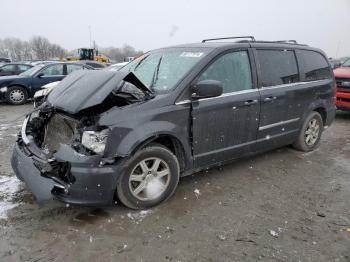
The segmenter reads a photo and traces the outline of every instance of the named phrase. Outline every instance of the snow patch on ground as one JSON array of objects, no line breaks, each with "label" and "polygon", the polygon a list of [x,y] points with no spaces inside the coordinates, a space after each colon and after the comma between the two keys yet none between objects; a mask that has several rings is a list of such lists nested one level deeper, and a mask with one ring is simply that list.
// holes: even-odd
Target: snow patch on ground
[{"label": "snow patch on ground", "polygon": [[141,222],[142,222],[143,219],[152,213],[152,210],[143,210],[139,212],[127,213],[127,216],[129,219],[137,224]]},{"label": "snow patch on ground", "polygon": [[19,188],[21,182],[14,176],[0,176],[0,219],[6,219],[7,217],[7,212],[17,206],[18,206],[18,203],[15,203],[13,199],[16,193],[18,192]]}]

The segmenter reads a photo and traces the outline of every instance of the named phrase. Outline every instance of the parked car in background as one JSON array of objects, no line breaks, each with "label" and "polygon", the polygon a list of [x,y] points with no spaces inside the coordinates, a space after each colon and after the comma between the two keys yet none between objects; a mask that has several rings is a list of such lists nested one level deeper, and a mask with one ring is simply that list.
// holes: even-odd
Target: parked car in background
[{"label": "parked car in background", "polygon": [[107,65],[104,63],[99,62],[95,61],[85,60],[80,60],[82,61],[78,61],[75,63],[80,63],[86,65],[87,65],[94,68],[95,69],[102,69],[106,68]]},{"label": "parked car in background", "polygon": [[334,70],[334,74],[335,76],[337,89],[336,96],[336,105],[339,110],[350,110],[350,58],[349,58],[338,68]]},{"label": "parked car in background", "polygon": [[107,67],[106,70],[113,71],[117,71],[121,68],[129,63],[130,62],[123,62],[119,63],[113,64]]},{"label": "parked car in background", "polygon": [[12,61],[8,58],[6,58],[0,57],[0,62],[6,63],[10,63]]},{"label": "parked car in background", "polygon": [[243,157],[291,144],[300,151],[312,151],[319,145],[323,129],[332,123],[335,113],[334,99],[335,93],[334,77],[327,58],[321,50],[298,44],[256,41],[252,36],[250,41],[226,43],[204,41],[200,43],[182,45],[152,51],[133,61],[118,71],[99,70],[75,72],[59,83],[49,94],[47,100],[37,112],[26,116],[12,156],[12,166],[18,178],[24,181],[40,202],[54,198],[69,203],[95,205],[113,204],[117,199],[130,208],[141,209],[152,207],[167,199],[174,193],[180,177]]},{"label": "parked car in background", "polygon": [[329,58],[329,61],[331,65],[332,69],[335,69],[341,66],[342,62],[340,59],[337,59]]},{"label": "parked car in background", "polygon": [[16,105],[20,104],[24,104],[28,99],[33,97],[34,93],[39,90],[43,86],[49,83],[62,80],[65,76],[76,70],[89,69],[94,69],[89,66],[76,63],[66,62],[55,62],[57,63],[41,64],[37,65],[26,71],[17,76],[6,76],[0,77],[0,100],[6,100],[8,103]]},{"label": "parked car in background", "polygon": [[30,64],[34,66],[44,64],[48,64],[60,62],[61,61],[57,61],[43,60],[38,60],[36,61],[29,61],[26,63]]},{"label": "parked car in background", "polygon": [[0,76],[4,76],[17,75],[24,72],[33,67],[33,65],[21,63],[8,63],[1,66],[0,67]]}]

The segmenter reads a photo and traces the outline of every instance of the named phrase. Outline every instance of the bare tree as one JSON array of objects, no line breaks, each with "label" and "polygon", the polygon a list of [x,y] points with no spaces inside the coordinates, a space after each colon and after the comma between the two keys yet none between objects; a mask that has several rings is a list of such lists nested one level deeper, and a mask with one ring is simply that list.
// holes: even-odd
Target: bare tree
[{"label": "bare tree", "polygon": [[[28,41],[23,41],[17,38],[10,38],[0,39],[0,57],[5,57],[9,58],[13,61],[30,60],[41,60],[60,59],[65,57],[69,53],[59,45],[50,43],[48,39],[44,37],[40,36],[34,36]],[[133,47],[125,43],[122,47],[118,48],[116,47],[100,48],[99,52],[105,55],[111,59],[117,62],[125,61],[129,57],[133,57],[138,56],[143,54],[143,51],[138,51]],[[97,45],[94,41],[94,47],[97,48]],[[73,52],[68,52],[73,54]]]},{"label": "bare tree", "polygon": [[139,56],[143,54],[143,51],[135,51],[137,50],[133,47],[127,44],[124,44],[121,48],[111,47],[105,48],[101,48],[100,51],[111,59],[117,62],[121,62],[126,61],[127,58],[130,57],[135,57]]}]

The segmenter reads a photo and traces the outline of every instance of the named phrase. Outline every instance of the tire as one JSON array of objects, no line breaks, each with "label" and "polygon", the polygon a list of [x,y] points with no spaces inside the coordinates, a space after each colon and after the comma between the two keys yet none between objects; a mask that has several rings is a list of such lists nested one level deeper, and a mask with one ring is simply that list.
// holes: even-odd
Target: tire
[{"label": "tire", "polygon": [[180,170],[177,157],[167,148],[158,144],[153,143],[148,146],[139,150],[131,157],[126,161],[124,170],[117,183],[117,187],[116,192],[119,199],[124,205],[132,209],[146,209],[157,205],[171,197],[177,187],[180,175]]},{"label": "tire", "polygon": [[300,151],[307,152],[315,150],[319,145],[320,140],[323,130],[323,121],[321,115],[317,112],[314,111],[308,115],[305,120],[299,134],[298,138],[293,145],[293,147]]},{"label": "tire", "polygon": [[17,105],[25,104],[28,98],[28,94],[25,88],[24,88],[20,86],[11,86],[13,87],[9,87],[5,95],[5,97],[6,101],[10,104]]}]

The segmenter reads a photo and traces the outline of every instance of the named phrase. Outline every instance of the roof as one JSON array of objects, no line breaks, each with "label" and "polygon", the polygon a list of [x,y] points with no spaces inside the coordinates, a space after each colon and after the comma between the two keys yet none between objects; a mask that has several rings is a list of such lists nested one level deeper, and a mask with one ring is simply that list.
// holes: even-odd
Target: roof
[{"label": "roof", "polygon": [[193,43],[177,45],[168,47],[169,48],[198,48],[223,49],[227,48],[240,46],[253,47],[268,47],[279,48],[302,49],[311,49],[315,50],[317,48],[313,48],[306,45],[297,43],[295,40],[283,40],[275,41],[255,40],[255,38],[251,36],[246,37],[234,37],[220,38],[206,39],[201,42],[197,43]]}]

